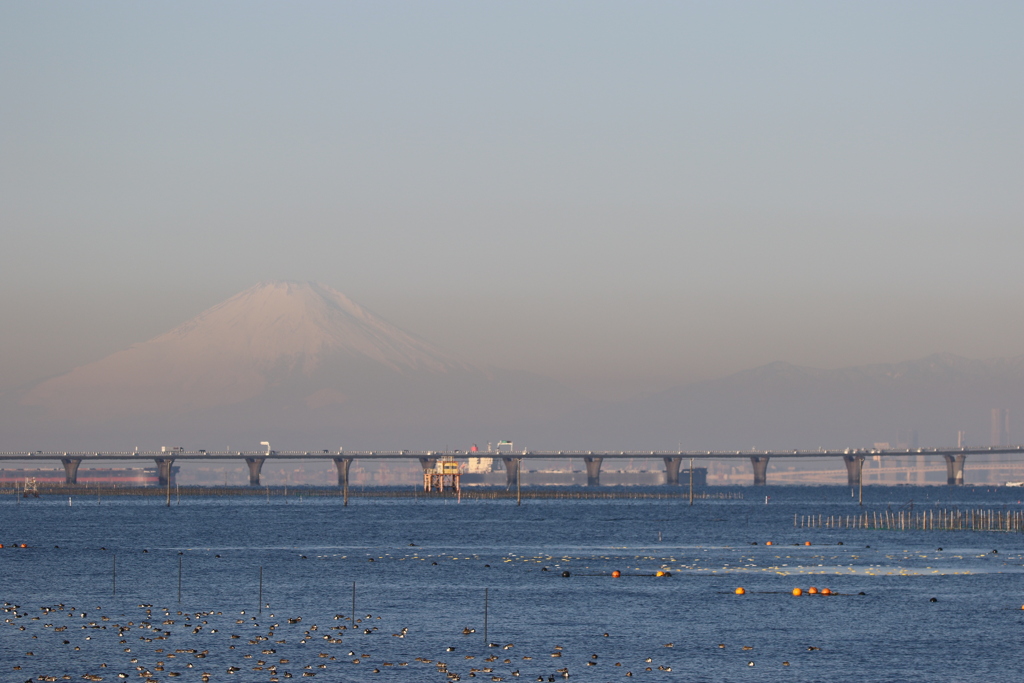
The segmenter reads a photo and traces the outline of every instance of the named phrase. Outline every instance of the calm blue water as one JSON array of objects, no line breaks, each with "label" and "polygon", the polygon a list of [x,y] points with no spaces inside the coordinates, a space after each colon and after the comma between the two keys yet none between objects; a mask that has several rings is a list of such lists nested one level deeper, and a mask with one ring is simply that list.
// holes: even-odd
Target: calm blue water
[{"label": "calm blue water", "polygon": [[[190,498],[166,508],[161,498],[76,499],[0,500],[0,543],[28,543],[29,549],[0,549],[0,600],[9,603],[0,626],[0,682],[94,674],[106,680],[209,680],[419,681],[562,680],[560,668],[579,681],[1017,681],[1024,673],[1019,657],[1024,641],[1024,537],[1003,533],[793,529],[793,514],[857,514],[857,505],[845,487],[768,487],[744,490],[744,500],[654,501],[617,500],[481,501],[353,499],[346,509],[339,499]],[[952,506],[1020,509],[1019,490],[868,487],[865,510],[895,509],[913,499],[916,509]],[[792,588],[813,586],[842,593],[832,597],[788,595]],[[358,629],[331,630],[350,622],[352,583],[356,582]],[[262,565],[264,610],[258,613],[259,569]],[[488,634],[484,637],[484,588],[488,589]],[[178,603],[178,557],[182,566],[182,597]],[[672,577],[635,576],[660,570],[672,572]],[[116,554],[116,596],[112,596],[112,565]]]}]

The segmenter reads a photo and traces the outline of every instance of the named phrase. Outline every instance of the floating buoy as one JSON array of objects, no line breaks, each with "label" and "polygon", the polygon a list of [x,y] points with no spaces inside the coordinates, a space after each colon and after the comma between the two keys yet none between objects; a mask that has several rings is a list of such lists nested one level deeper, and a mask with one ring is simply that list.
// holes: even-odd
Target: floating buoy
[{"label": "floating buoy", "polygon": [[568,571],[563,571],[561,574],[561,576],[567,578],[571,576],[570,572]]},{"label": "floating buoy", "polygon": [[772,541],[768,541],[764,544],[768,546],[774,545]]},{"label": "floating buoy", "polygon": [[613,578],[617,578],[621,577],[621,572],[618,570],[614,570],[611,575]]},{"label": "floating buoy", "polygon": [[743,587],[737,587],[734,591],[736,595],[744,595],[746,591]]},{"label": "floating buoy", "polygon": [[748,663],[748,667],[754,667],[755,665],[756,664],[752,661],[749,661]]},{"label": "floating buoy", "polygon": [[26,548],[28,547],[27,544],[23,543],[18,546],[18,547],[22,548]]},{"label": "floating buoy", "polygon": [[813,586],[812,586],[807,590],[808,594],[816,594],[819,592],[817,588]]},{"label": "floating buoy", "polygon": [[930,598],[929,602],[934,603],[935,603],[937,602],[937,598],[933,597],[931,598]]},{"label": "floating buoy", "polygon": [[824,595],[832,595],[832,591],[828,588],[824,588],[822,589],[821,590],[821,594]]},{"label": "floating buoy", "polygon": [[660,577],[662,577],[666,575],[667,574],[663,571],[657,571],[655,575],[655,576]]},{"label": "floating buoy", "polygon": [[806,546],[810,546],[813,544],[809,541],[807,541],[803,544]]},{"label": "floating buoy", "polygon": [[803,590],[800,588],[794,588],[792,591],[792,595],[795,596],[800,596],[803,594]]}]

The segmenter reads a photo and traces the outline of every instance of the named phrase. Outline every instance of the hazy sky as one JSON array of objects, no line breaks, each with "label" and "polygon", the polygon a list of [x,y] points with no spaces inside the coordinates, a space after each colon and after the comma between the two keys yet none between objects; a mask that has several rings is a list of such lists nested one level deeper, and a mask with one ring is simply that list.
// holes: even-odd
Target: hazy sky
[{"label": "hazy sky", "polygon": [[941,350],[979,357],[1024,354],[1024,224],[1024,4],[1017,2],[442,2],[145,2],[47,3],[8,1],[0,4],[0,287],[0,389],[59,372],[158,334],[261,279],[316,280],[335,287],[386,318],[477,363],[532,369],[609,395],[717,375],[775,360],[825,367],[913,358]]}]

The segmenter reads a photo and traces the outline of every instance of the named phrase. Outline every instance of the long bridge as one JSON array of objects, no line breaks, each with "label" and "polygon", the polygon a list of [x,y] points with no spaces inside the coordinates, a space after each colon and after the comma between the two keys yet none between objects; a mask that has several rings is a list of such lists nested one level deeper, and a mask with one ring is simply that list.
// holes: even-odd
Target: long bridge
[{"label": "long bridge", "polygon": [[767,484],[767,468],[771,458],[837,458],[845,464],[849,486],[860,485],[864,458],[923,456],[945,461],[948,485],[963,485],[965,459],[970,455],[1024,454],[1024,446],[963,447],[948,448],[739,451],[525,451],[519,452],[403,451],[275,451],[268,447],[266,451],[235,451],[213,452],[175,448],[143,452],[0,452],[0,461],[59,461],[64,466],[66,484],[75,485],[80,463],[96,461],[152,461],[156,464],[160,485],[170,485],[173,462],[178,461],[242,460],[247,464],[250,486],[260,486],[260,474],[265,461],[332,460],[336,467],[339,487],[347,487],[350,466],[353,460],[418,460],[424,471],[432,470],[439,459],[479,457],[500,459],[504,463],[508,485],[516,483],[523,459],[581,459],[586,467],[589,486],[599,486],[601,466],[605,460],[641,458],[661,458],[666,466],[666,485],[679,485],[680,467],[684,460],[694,461],[747,459],[751,462],[754,486]]}]

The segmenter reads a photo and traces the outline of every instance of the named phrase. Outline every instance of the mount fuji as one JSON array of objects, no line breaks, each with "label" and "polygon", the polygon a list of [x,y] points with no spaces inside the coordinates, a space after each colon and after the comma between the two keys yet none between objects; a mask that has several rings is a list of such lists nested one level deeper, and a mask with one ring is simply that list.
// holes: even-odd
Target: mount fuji
[{"label": "mount fuji", "polygon": [[265,282],[244,291],[166,333],[35,385],[19,400],[25,423],[42,426],[49,442],[52,435],[124,447],[124,438],[194,443],[212,439],[252,445],[271,437],[301,447],[427,447],[433,441],[497,438],[494,430],[517,429],[579,403],[574,394],[556,383],[529,374],[477,368],[374,315],[339,292],[316,283]]}]

